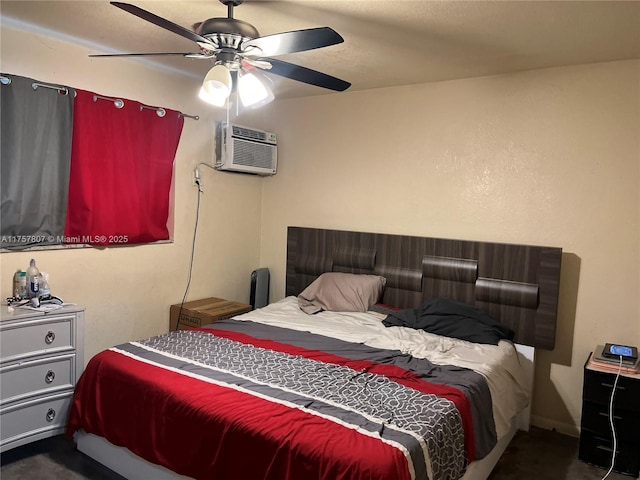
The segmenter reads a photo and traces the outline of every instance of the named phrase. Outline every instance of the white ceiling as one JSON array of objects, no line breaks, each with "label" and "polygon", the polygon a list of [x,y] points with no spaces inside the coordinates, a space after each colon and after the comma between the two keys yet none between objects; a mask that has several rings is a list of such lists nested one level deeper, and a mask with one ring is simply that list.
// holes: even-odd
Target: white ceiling
[{"label": "white ceiling", "polygon": [[[252,23],[262,35],[314,27],[330,26],[344,37],[345,43],[325,48],[278,57],[352,82],[351,90],[358,90],[456,79],[567,65],[640,58],[640,1],[571,1],[337,0],[294,0],[276,1],[248,0],[234,10],[234,17]],[[0,15],[2,24],[61,38],[85,46],[90,53],[169,52],[196,52],[198,47],[192,42],[111,5],[108,0],[56,1],[0,0]],[[207,18],[227,16],[227,8],[217,0],[127,0],[128,2],[187,28]],[[151,61],[202,79],[211,66],[211,61],[176,57],[146,57],[145,62]],[[327,90],[271,75],[278,97],[292,97],[330,93]],[[142,61],[121,58],[90,59],[95,62],[117,62]]]}]

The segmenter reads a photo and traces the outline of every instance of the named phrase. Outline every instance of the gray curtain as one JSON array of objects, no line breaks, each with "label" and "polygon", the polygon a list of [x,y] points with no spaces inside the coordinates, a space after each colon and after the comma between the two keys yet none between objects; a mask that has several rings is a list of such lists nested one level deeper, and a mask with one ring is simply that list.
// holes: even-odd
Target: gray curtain
[{"label": "gray curtain", "polygon": [[41,245],[61,244],[65,226],[70,170],[74,90],[66,87],[67,94],[61,94],[59,90],[40,86],[35,91],[31,85],[38,80],[7,74],[1,75],[11,79],[10,85],[0,85],[0,129],[1,134],[0,153],[0,195],[1,199],[0,216],[1,248],[18,249]]}]

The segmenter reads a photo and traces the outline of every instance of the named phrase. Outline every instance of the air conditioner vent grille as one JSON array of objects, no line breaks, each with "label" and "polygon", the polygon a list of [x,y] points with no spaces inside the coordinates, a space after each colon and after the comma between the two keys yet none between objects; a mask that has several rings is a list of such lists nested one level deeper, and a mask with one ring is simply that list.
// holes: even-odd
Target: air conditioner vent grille
[{"label": "air conditioner vent grille", "polygon": [[233,136],[240,136],[244,138],[257,140],[262,141],[266,141],[267,139],[266,132],[259,131],[233,125],[235,126],[232,126],[233,130]]},{"label": "air conditioner vent grille", "polygon": [[273,158],[272,147],[254,143],[243,141],[234,140],[234,156],[233,163],[241,165],[269,169],[273,169]]}]

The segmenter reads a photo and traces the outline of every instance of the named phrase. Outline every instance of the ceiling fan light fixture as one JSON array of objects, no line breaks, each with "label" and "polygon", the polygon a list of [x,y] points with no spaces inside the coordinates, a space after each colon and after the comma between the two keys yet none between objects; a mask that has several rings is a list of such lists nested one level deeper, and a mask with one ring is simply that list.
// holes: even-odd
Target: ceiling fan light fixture
[{"label": "ceiling fan light fixture", "polygon": [[265,105],[275,99],[271,89],[253,73],[249,72],[250,73],[244,73],[240,76],[238,84],[238,94],[244,107],[255,108]]},{"label": "ceiling fan light fixture", "polygon": [[205,77],[199,93],[199,97],[206,102],[216,106],[223,106],[229,96],[231,91],[232,81],[230,72],[224,65],[218,64],[211,68]]}]

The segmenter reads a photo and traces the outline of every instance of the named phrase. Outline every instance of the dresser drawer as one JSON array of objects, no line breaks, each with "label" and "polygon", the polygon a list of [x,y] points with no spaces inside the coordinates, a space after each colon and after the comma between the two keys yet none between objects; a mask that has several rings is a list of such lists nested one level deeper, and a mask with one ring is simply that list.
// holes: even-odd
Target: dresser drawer
[{"label": "dresser drawer", "polygon": [[[603,405],[609,405],[614,382],[615,382],[615,374],[599,372],[586,369],[584,378],[583,399],[595,403]],[[620,376],[616,387],[616,391],[614,397],[614,404],[616,408],[640,412],[640,403],[637,398],[640,398],[640,382],[624,376]]]},{"label": "dresser drawer", "polygon": [[[609,468],[611,464],[612,452],[612,442],[607,438],[603,438],[586,432],[582,432],[580,437],[579,452],[579,459],[588,463],[604,468]],[[618,445],[614,469],[617,472],[628,474],[635,476],[639,475],[640,463],[640,443],[636,442],[620,441]]]},{"label": "dresser drawer", "polygon": [[[602,437],[611,438],[611,430],[609,418],[609,405],[596,404],[585,401],[583,405],[581,428]],[[615,431],[618,438],[634,441],[638,438],[638,433],[640,430],[640,413],[614,408],[614,410],[614,421]]]},{"label": "dresser drawer", "polygon": [[2,380],[0,387],[1,404],[5,404],[30,397],[49,394],[66,390],[71,390],[75,384],[75,366],[76,358],[74,354],[43,358],[26,362],[22,362],[2,367],[0,371]]},{"label": "dresser drawer", "polygon": [[7,407],[0,410],[0,430],[2,438],[1,445],[3,451],[9,448],[46,436],[64,433],[66,426],[67,415],[72,401],[72,392],[48,397]]},{"label": "dresser drawer", "polygon": [[3,363],[33,355],[69,351],[75,349],[75,315],[58,315],[56,316],[47,316],[8,325],[3,328],[0,337],[0,344]]}]

